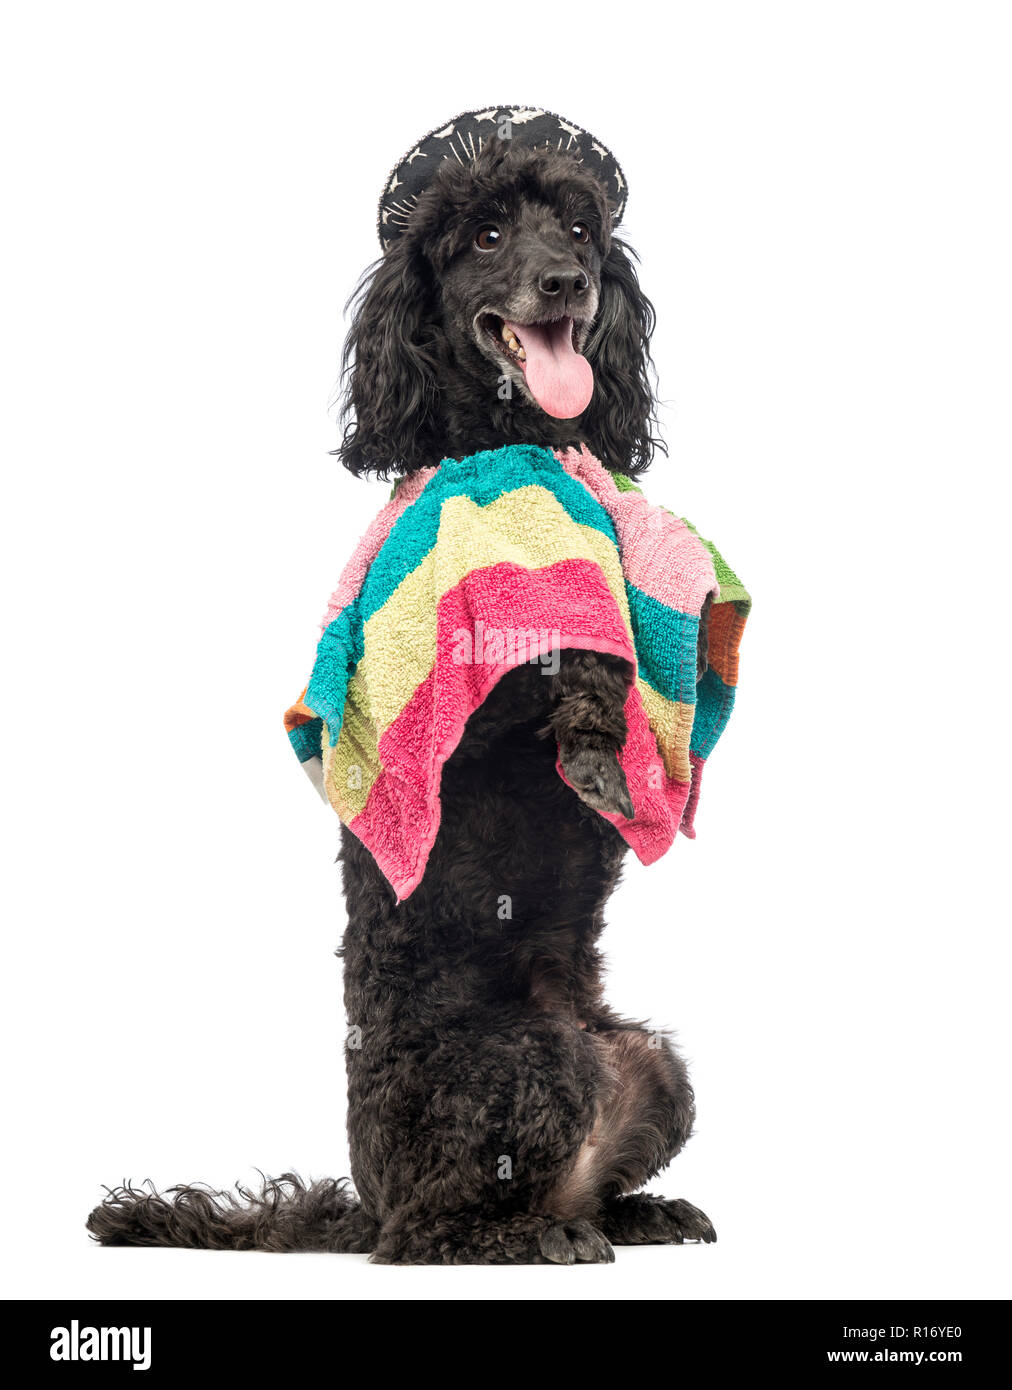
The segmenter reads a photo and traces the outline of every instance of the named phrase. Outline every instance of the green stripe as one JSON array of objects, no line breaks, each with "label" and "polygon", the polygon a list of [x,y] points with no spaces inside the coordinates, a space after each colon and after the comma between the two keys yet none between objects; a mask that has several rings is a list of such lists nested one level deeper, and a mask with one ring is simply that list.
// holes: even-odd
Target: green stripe
[{"label": "green stripe", "polygon": [[751,607],[751,597],[734,572],[724,559],[714,544],[699,534],[696,528],[687,519],[683,518],[687,527],[701,542],[711,557],[720,589],[719,602],[735,602],[739,612],[746,617]]},{"label": "green stripe", "polygon": [[642,490],[626,475],[618,470],[609,469],[607,470],[613,481],[617,490],[621,493],[630,491],[642,494]]},{"label": "green stripe", "polygon": [[[680,518],[703,545],[711,556],[720,588],[720,602],[735,602],[739,611],[747,615],[751,605],[751,597],[734,572],[722,557],[714,544],[699,534],[698,530],[686,518]],[[618,491],[622,493],[631,491],[642,494],[642,490],[626,475],[617,470],[608,468],[608,472]],[[662,508],[674,516],[678,516],[668,508]]]}]

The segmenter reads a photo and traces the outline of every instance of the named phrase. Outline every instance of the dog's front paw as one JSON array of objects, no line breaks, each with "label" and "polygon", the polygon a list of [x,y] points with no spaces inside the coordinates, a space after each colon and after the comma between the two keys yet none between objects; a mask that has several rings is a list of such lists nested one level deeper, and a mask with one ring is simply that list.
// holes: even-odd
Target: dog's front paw
[{"label": "dog's front paw", "polygon": [[611,1263],[615,1260],[614,1250],[605,1236],[587,1220],[575,1220],[551,1225],[540,1234],[539,1241],[540,1254],[549,1262],[568,1265],[579,1263]]},{"label": "dog's front paw", "polygon": [[633,820],[635,813],[626,778],[613,744],[598,734],[573,735],[559,744],[559,761],[567,779],[582,801],[595,810],[621,815]]}]

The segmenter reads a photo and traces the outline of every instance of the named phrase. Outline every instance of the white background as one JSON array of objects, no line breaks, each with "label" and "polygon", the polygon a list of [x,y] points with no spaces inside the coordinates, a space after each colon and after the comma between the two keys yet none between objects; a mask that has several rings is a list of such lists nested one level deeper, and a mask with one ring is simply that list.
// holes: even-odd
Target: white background
[{"label": "white background", "polygon": [[[5,489],[2,548],[5,620],[4,1288],[11,1297],[623,1298],[1008,1296],[1006,677],[1010,325],[1009,36],[1005,6],[969,3],[397,6],[96,3],[10,7],[2,47]],[[364,1259],[95,1249],[82,1225],[104,1182],[245,1179],[294,1166],[309,1175],[346,1174],[335,823],[295,764],[279,721],[310,670],[319,616],[350,548],[386,490],[351,478],[329,456],[343,303],[375,248],[375,204],[387,171],[416,138],[460,110],[505,100],[543,104],[590,128],[618,153],[632,189],[625,226],[660,318],[655,342],[670,460],[655,464],[648,490],[715,538],[755,595],[737,712],[707,771],[698,832],[648,871],[632,863],[609,912],[610,998],[624,1011],[677,1027],[699,1094],[698,1134],[655,1189],[703,1205],[721,1233],[715,1248],[621,1249],[614,1267],[453,1270],[372,1268]]]}]

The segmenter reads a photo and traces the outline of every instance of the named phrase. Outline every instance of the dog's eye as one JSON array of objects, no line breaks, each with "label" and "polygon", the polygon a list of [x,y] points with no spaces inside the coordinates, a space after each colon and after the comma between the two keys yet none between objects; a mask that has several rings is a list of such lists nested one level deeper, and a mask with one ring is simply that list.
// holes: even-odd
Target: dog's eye
[{"label": "dog's eye", "polygon": [[489,225],[480,229],[475,237],[475,246],[482,251],[493,251],[501,244],[502,234],[497,226]]},{"label": "dog's eye", "polygon": [[573,238],[577,243],[584,244],[590,240],[590,234],[588,228],[583,224],[577,223],[572,226],[571,230]]}]

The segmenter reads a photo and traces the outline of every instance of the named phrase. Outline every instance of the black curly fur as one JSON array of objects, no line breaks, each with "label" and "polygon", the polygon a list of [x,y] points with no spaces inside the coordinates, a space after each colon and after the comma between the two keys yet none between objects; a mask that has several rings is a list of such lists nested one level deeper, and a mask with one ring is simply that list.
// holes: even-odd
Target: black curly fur
[{"label": "black curly fur", "polygon": [[[89,1231],[103,1244],[171,1245],[221,1249],[369,1251],[378,1263],[569,1263],[610,1261],[612,1244],[715,1239],[709,1220],[688,1203],[629,1195],[668,1163],[691,1134],[695,1105],[684,1065],[667,1037],[618,1016],[603,1002],[599,947],[605,904],[618,879],[626,844],[597,809],[631,811],[618,756],[626,736],[624,705],[632,672],[623,660],[586,651],[565,651],[554,675],[530,664],[505,675],[476,713],[442,773],[440,829],[421,885],[400,905],[362,842],[343,830],[341,860],[349,920],[343,944],[352,1174],[359,1201],[339,1182],[302,1183],[294,1174],[231,1194],[199,1187],[113,1189],[88,1220]],[[611,236],[603,194],[585,168],[556,153],[497,151],[470,171],[448,166],[421,201],[411,231],[396,243],[365,286],[348,346],[348,425],[341,456],[352,472],[402,471],[519,438],[556,445],[585,439],[604,459],[634,473],[650,459],[652,403],[646,383],[651,312],[624,251]],[[582,262],[599,303],[586,350],[595,364],[595,399],[582,422],[549,420],[521,392],[503,404],[494,389],[496,362],[476,344],[471,320],[490,294],[509,296],[540,254],[561,255],[576,216],[594,223],[594,241]],[[483,263],[468,254],[474,224],[492,205],[526,229],[514,255]],[[571,786],[556,775],[557,756]]]},{"label": "black curly fur", "polygon": [[216,1191],[204,1185],[177,1185],[160,1194],[150,1185],[134,1186],[128,1182],[108,1190],[105,1200],[91,1213],[87,1225],[93,1236],[103,1245],[139,1245],[280,1252],[309,1251],[340,1253],[366,1253],[373,1250],[378,1230],[349,1190],[347,1180],[326,1179],[307,1184],[295,1173],[287,1173],[276,1179],[265,1179],[259,1192],[238,1184],[233,1191]]}]

